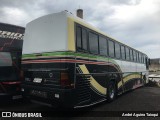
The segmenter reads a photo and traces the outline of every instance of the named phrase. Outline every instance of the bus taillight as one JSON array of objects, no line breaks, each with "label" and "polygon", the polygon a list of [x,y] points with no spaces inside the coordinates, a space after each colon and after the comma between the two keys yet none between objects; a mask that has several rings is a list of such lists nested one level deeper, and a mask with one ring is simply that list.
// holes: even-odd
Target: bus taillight
[{"label": "bus taillight", "polygon": [[21,82],[19,81],[15,82],[2,82],[2,84],[7,85],[12,85],[17,84],[21,84]]},{"label": "bus taillight", "polygon": [[62,87],[71,87],[71,81],[69,80],[69,76],[67,72],[61,72],[61,74],[60,83]]},{"label": "bus taillight", "polygon": [[20,74],[20,80],[23,80],[24,78],[24,73],[21,69]]}]

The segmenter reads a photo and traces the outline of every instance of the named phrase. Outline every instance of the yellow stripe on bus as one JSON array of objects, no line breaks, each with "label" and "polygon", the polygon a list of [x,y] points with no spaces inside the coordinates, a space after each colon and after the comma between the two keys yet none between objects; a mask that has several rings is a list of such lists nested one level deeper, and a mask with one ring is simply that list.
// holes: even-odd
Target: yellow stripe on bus
[{"label": "yellow stripe on bus", "polygon": [[[123,80],[124,84],[130,80],[134,78],[141,78],[141,75],[137,74],[133,74],[129,75],[123,78]],[[118,84],[118,88],[120,88],[122,86],[122,82],[121,80]]]},{"label": "yellow stripe on bus", "polygon": [[[102,86],[91,76],[90,78],[90,82],[93,87],[100,93],[104,95],[106,95],[107,91],[107,88],[106,88]],[[85,65],[79,65],[80,68],[84,74],[89,74],[89,72]]]},{"label": "yellow stripe on bus", "polygon": [[122,85],[122,79],[118,84],[118,88],[120,88]]},{"label": "yellow stripe on bus", "polygon": [[68,50],[71,51],[75,51],[75,39],[74,32],[75,34],[74,30],[75,32],[74,27],[74,21],[70,18],[68,18]]}]

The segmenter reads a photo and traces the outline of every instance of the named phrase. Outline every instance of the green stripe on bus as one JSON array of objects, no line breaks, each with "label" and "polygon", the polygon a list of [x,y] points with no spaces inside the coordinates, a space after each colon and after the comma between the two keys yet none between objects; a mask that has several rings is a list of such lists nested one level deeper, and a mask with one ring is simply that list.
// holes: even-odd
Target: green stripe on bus
[{"label": "green stripe on bus", "polygon": [[[49,52],[45,53],[42,53],[40,57],[61,57],[65,56],[63,57],[68,56],[74,56],[87,59],[95,60],[99,60],[113,62],[111,63],[117,64],[113,59],[100,56],[91,55],[91,54],[82,53],[68,52]],[[23,54],[22,57],[22,59],[37,59],[39,57],[38,54]]]}]

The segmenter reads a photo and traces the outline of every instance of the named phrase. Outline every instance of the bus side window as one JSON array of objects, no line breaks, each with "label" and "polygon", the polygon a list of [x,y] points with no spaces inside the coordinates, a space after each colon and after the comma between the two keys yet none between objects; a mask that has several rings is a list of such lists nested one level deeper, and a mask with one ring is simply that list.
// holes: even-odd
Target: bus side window
[{"label": "bus side window", "polygon": [[133,50],[134,61],[136,62],[137,60],[137,58],[135,50]]},{"label": "bus side window", "polygon": [[120,46],[116,41],[115,46],[115,52],[116,58],[120,59],[119,58],[121,57],[120,52]]},{"label": "bus side window", "polygon": [[131,61],[134,61],[133,56],[133,51],[134,50],[130,49],[130,57]]},{"label": "bus side window", "polygon": [[143,54],[143,62],[145,65],[145,56]]},{"label": "bus side window", "polygon": [[147,57],[145,59],[146,67],[147,71],[149,68],[149,59]]},{"label": "bus side window", "polygon": [[129,48],[127,46],[126,49],[126,60],[130,60]]},{"label": "bus side window", "polygon": [[110,40],[108,42],[109,51],[109,55],[110,57],[114,57],[115,55],[114,46],[114,42]]},{"label": "bus side window", "polygon": [[143,62],[145,65],[145,56],[143,54]]},{"label": "bus side window", "polygon": [[140,52],[139,55],[140,63],[142,63],[142,57]]},{"label": "bus side window", "polygon": [[88,46],[87,41],[87,30],[86,29],[82,29],[82,49],[86,51],[87,51],[87,44]]},{"label": "bus side window", "polygon": [[124,61],[126,59],[125,48],[124,46],[121,46],[121,56]]},{"label": "bus side window", "polygon": [[82,28],[81,27],[77,27],[76,34],[76,42],[78,52],[80,49],[81,51],[82,45]]},{"label": "bus side window", "polygon": [[98,54],[98,35],[95,34],[90,32],[89,35],[89,44],[90,52],[94,54]]},{"label": "bus side window", "polygon": [[137,62],[139,62],[139,53],[137,52],[136,56],[137,54]]},{"label": "bus side window", "polygon": [[141,63],[143,63],[143,54],[141,54]]},{"label": "bus side window", "polygon": [[108,56],[107,55],[107,40],[104,38],[100,36],[99,39],[99,45],[100,55]]}]

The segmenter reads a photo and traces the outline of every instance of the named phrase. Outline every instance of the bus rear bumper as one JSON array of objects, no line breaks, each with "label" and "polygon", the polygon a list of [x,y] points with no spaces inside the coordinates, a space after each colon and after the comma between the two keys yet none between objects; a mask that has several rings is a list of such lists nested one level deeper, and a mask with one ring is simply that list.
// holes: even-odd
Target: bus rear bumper
[{"label": "bus rear bumper", "polygon": [[0,100],[3,102],[9,102],[9,101],[22,99],[22,95],[20,91],[19,93],[9,94],[11,93],[0,93]]},{"label": "bus rear bumper", "polygon": [[38,88],[38,87],[36,88],[32,86],[26,85],[28,86],[24,85],[26,86],[22,86],[23,92],[23,96],[28,99],[35,103],[36,103],[44,105],[51,106],[56,108],[58,107],[62,107],[73,108],[74,106],[74,98],[73,96],[74,94],[72,89],[56,89],[52,88],[48,89],[44,88]]}]

